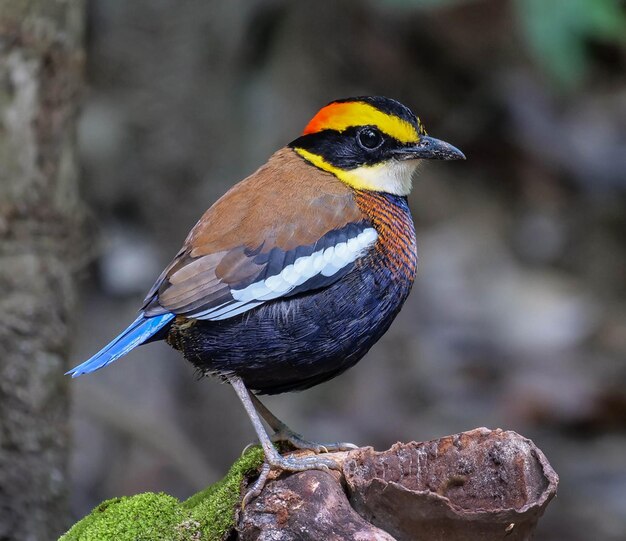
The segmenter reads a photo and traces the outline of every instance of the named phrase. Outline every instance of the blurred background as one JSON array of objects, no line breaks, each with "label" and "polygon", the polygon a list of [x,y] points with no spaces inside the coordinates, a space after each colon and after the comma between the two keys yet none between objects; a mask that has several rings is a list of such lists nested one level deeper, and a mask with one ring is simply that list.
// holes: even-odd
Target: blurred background
[{"label": "blurred background", "polygon": [[[349,441],[383,450],[398,440],[426,440],[479,426],[509,428],[535,440],[561,477],[559,493],[539,527],[538,540],[626,539],[626,14],[619,0],[418,0],[289,2],[285,0],[215,1],[136,0],[132,2],[87,1],[86,85],[78,133],[82,197],[89,211],[84,227],[89,240],[82,269],[70,367],[91,355],[131,321],[144,295],[201,214],[228,188],[261,165],[272,152],[295,138],[318,108],[335,98],[371,94],[393,96],[416,111],[431,134],[462,148],[469,160],[461,163],[432,163],[422,168],[410,199],[418,234],[420,266],[414,291],[392,328],[359,365],[337,379],[306,392],[269,398],[266,403],[288,424],[312,439]],[[219,478],[255,435],[233,391],[215,380],[196,380],[193,368],[165,344],[143,346],[111,368],[71,382],[72,403],[71,507],[75,519],[106,498],[145,491],[165,491],[183,499]]]}]

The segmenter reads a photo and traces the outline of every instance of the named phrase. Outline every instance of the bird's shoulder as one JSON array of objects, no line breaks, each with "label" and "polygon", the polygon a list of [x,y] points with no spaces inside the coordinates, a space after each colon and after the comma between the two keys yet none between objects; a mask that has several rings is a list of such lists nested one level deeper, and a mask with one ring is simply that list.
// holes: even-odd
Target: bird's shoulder
[{"label": "bird's shoulder", "polygon": [[355,200],[353,191],[331,174],[317,169],[306,162],[291,149],[284,148],[274,154],[269,161],[248,177],[234,186],[209,208],[191,231],[185,243],[196,256],[243,245],[253,249],[262,245],[266,248],[276,246],[288,250],[314,242],[327,231],[338,228],[348,223],[361,221],[364,217]]}]

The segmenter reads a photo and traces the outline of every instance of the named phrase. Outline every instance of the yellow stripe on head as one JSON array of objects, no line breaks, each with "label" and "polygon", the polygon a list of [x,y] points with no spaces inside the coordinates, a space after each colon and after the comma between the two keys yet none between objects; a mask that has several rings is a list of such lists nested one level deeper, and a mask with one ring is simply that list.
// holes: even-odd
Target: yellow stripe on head
[{"label": "yellow stripe on head", "polygon": [[409,122],[392,114],[388,114],[365,102],[353,101],[349,102],[334,102],[321,109],[309,123],[304,130],[303,135],[313,134],[325,130],[334,130],[340,132],[355,126],[376,126],[379,130],[402,143],[410,143],[417,142],[423,130],[419,130]]}]

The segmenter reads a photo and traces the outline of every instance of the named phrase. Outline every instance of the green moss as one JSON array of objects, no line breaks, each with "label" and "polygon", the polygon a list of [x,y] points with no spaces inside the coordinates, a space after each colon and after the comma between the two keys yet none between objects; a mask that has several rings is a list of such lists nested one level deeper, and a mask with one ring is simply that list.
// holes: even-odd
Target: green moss
[{"label": "green moss", "polygon": [[258,446],[250,449],[234,464],[224,478],[183,502],[165,494],[148,493],[108,500],[99,505],[87,516],[74,525],[66,534],[61,537],[60,541],[218,541],[224,540],[234,526],[235,514],[240,499],[241,485],[244,477],[257,469],[263,463],[263,450]]},{"label": "green moss", "polygon": [[130,497],[115,498],[104,502],[94,509],[92,513],[79,522],[66,534],[61,539],[65,541],[101,541],[105,540],[132,541],[145,540],[164,541],[181,540],[186,539],[178,534],[177,526],[189,518],[189,514],[184,512],[178,500],[162,493],[145,493]]},{"label": "green moss", "polygon": [[255,446],[249,450],[237,461],[233,464],[225,477],[221,480],[191,497],[182,504],[184,508],[191,510],[192,517],[200,523],[203,535],[202,539],[217,540],[224,539],[234,525],[235,511],[240,499],[242,482],[245,476],[258,469],[263,462],[263,452],[261,446]]}]

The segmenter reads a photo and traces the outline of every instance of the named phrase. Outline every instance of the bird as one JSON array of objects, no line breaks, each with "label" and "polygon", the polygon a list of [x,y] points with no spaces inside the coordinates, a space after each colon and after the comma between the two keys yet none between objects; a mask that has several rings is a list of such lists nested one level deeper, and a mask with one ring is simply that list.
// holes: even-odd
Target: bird
[{"label": "bird", "polygon": [[[271,470],[297,471],[338,468],[337,462],[321,455],[328,451],[355,448],[348,443],[320,444],[306,440],[266,409],[258,395],[304,390],[335,377],[357,363],[388,329],[411,291],[417,268],[416,234],[407,199],[417,167],[425,160],[465,160],[465,156],[457,147],[428,135],[420,119],[410,109],[394,99],[380,96],[361,96],[332,101],[315,114],[299,137],[274,153],[263,166],[230,189],[207,210],[187,236],[182,247],[150,289],[136,319],[103,349],[67,373],[75,377],[97,371],[143,344],[163,339],[204,375],[216,376],[231,385],[245,408],[264,451],[265,460],[259,479],[246,498],[257,496]],[[273,444],[280,441],[314,452],[305,456],[281,455]],[[262,420],[274,431],[269,436]]]}]

